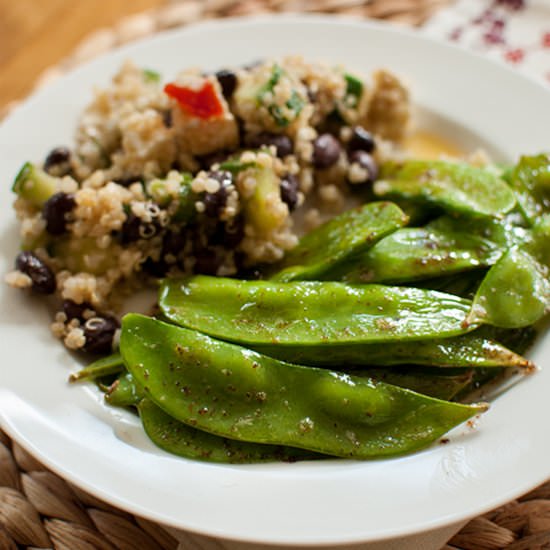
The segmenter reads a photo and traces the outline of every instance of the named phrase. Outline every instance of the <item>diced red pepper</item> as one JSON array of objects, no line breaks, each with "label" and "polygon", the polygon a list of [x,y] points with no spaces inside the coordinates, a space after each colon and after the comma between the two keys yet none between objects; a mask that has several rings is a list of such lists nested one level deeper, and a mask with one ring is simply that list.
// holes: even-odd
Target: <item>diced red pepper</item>
[{"label": "diced red pepper", "polygon": [[171,83],[166,84],[163,91],[169,96],[175,99],[183,110],[188,114],[197,118],[206,119],[221,116],[224,111],[223,106],[220,100],[212,82],[206,81],[201,88],[197,90],[187,87]]}]

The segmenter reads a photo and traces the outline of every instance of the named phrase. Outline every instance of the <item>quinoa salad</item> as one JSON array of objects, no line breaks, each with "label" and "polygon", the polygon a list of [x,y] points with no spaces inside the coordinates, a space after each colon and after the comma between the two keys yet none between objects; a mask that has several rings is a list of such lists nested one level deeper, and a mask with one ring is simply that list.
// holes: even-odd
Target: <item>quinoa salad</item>
[{"label": "quinoa salad", "polygon": [[17,196],[14,206],[21,228],[22,250],[15,260],[15,269],[4,277],[11,286],[50,296],[54,307],[51,331],[70,349],[105,355],[117,346],[120,307],[128,296],[162,278],[194,273],[252,278],[256,267],[278,261],[297,244],[299,235],[345,209],[347,203],[369,193],[381,162],[403,157],[401,145],[409,126],[410,106],[408,90],[398,78],[384,69],[367,74],[294,56],[206,73],[199,68],[185,70],[166,83],[157,72],[126,62],[107,88],[97,90],[78,121],[73,145],[54,147],[42,163],[25,163],[12,186]]}]

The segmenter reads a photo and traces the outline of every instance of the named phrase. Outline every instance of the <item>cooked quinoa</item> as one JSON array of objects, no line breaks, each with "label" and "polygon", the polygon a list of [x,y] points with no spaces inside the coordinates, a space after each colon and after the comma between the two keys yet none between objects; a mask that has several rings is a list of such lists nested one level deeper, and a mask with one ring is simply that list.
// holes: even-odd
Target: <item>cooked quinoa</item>
[{"label": "cooked quinoa", "polygon": [[344,208],[350,197],[366,193],[377,176],[379,162],[402,155],[399,146],[407,131],[410,114],[409,93],[397,77],[382,69],[364,76],[339,66],[309,62],[294,56],[206,74],[196,69],[184,71],[164,86],[158,74],[126,62],[107,88],[98,90],[78,121],[74,146],[53,148],[42,164],[25,164],[14,184],[16,214],[21,223],[22,253],[16,258],[16,269],[4,277],[9,285],[56,296],[59,306],[55,313],[51,331],[70,348],[99,353],[107,353],[117,339],[117,312],[126,296],[162,277],[194,272],[228,276],[251,273],[256,265],[275,262],[297,243],[299,232],[312,228]]}]

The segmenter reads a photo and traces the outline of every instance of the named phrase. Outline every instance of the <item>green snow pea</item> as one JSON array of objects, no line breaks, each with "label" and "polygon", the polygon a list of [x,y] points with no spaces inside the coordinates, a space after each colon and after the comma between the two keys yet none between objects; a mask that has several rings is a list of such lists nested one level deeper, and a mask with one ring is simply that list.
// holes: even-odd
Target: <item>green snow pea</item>
[{"label": "green snow pea", "polygon": [[468,334],[451,338],[430,339],[419,341],[344,345],[329,346],[325,345],[311,345],[299,347],[272,345],[252,345],[253,350],[278,359],[298,364],[317,366],[386,366],[408,364],[444,367],[492,367],[505,366],[521,368],[533,368],[530,361],[491,339],[477,335],[477,331]]},{"label": "green snow pea", "polygon": [[437,277],[420,281],[413,282],[410,286],[414,286],[418,288],[424,288],[454,295],[471,300],[474,296],[482,279],[487,271],[486,269],[477,269],[441,277]]},{"label": "green snow pea", "polygon": [[513,246],[488,272],[477,291],[467,322],[485,323],[505,328],[516,328],[525,327],[539,321],[550,309],[550,283],[549,279],[550,263],[550,214],[538,219],[527,240],[521,246]]},{"label": "green snow pea", "polygon": [[339,280],[355,283],[375,282],[392,283],[409,282],[441,275],[454,273],[494,264],[504,251],[490,241],[467,231],[443,231],[427,228],[405,228],[396,231],[379,241],[374,247],[340,270]]},{"label": "green snow pea", "polygon": [[137,405],[144,429],[149,438],[159,447],[170,453],[188,458],[223,463],[249,463],[278,461],[293,462],[300,460],[321,458],[324,456],[306,450],[282,446],[232,440],[199,430],[177,420],[165,412],[150,399],[145,398]]},{"label": "green snow pea", "polygon": [[550,212],[550,154],[541,154],[534,156],[522,156],[514,169],[505,177],[515,193],[519,207],[526,220],[529,224],[533,224],[539,215]]},{"label": "green snow pea", "polygon": [[144,393],[133,378],[132,374],[128,372],[123,372],[111,385],[105,394],[105,398],[106,402],[113,406],[126,407],[137,406],[143,397]]},{"label": "green snow pea", "polygon": [[374,185],[374,191],[377,196],[411,200],[436,205],[449,212],[466,214],[470,216],[478,216],[501,217],[514,208],[516,201],[514,194],[507,184],[490,170],[467,165],[443,161],[410,160],[400,164],[388,163],[383,167],[382,176]]},{"label": "green snow pea", "polygon": [[120,373],[124,368],[123,360],[119,353],[114,353],[112,355],[98,359],[75,373],[72,373],[69,377],[69,382],[74,382],[84,380],[95,380],[102,377]]},{"label": "green snow pea", "polygon": [[324,224],[302,237],[298,245],[287,253],[284,259],[276,268],[281,270],[272,276],[272,280],[287,281],[326,278],[327,272],[335,268],[343,262],[358,255],[372,247],[379,240],[407,223],[408,219],[399,207],[389,202],[374,202],[347,211]]},{"label": "green snow pea", "polygon": [[491,269],[482,282],[476,294],[467,322],[478,323],[482,322],[505,328],[517,328],[531,325],[540,319],[548,309],[550,293],[550,286],[547,278],[533,263],[533,258],[518,248],[513,248],[508,251]]},{"label": "green snow pea", "polygon": [[266,344],[284,346],[334,345],[400,341],[450,337],[468,332],[474,328],[464,323],[472,302],[454,296],[428,290],[377,285],[350,285],[334,282],[301,282],[281,283],[269,281],[245,281],[204,275],[178,279],[166,279],[161,283],[159,305],[164,315],[172,322],[222,339],[250,345]]},{"label": "green snow pea", "polygon": [[512,246],[524,242],[528,236],[528,230],[518,225],[522,220],[517,218],[516,214],[511,213],[506,215],[503,219],[485,218],[473,218],[465,216],[456,216],[444,215],[432,221],[426,225],[427,229],[445,233],[468,233],[479,237],[499,248],[503,251]]},{"label": "green snow pea", "polygon": [[423,448],[457,425],[488,408],[484,404],[469,406],[439,400],[381,382],[327,370],[293,365],[270,358],[233,344],[216,340],[200,333],[171,325],[138,314],[129,314],[123,318],[120,348],[127,367],[148,397],[172,417],[191,426],[223,437],[259,443],[286,445],[337,456],[362,459],[399,455]]},{"label": "green snow pea", "polygon": [[419,370],[415,365],[411,368],[373,369],[369,369],[353,372],[356,376],[365,377],[369,377],[375,380],[414,391],[418,393],[439,399],[450,400],[471,384],[473,377],[473,369],[465,370],[461,368],[461,372],[448,375],[440,372],[442,370],[436,368]]}]

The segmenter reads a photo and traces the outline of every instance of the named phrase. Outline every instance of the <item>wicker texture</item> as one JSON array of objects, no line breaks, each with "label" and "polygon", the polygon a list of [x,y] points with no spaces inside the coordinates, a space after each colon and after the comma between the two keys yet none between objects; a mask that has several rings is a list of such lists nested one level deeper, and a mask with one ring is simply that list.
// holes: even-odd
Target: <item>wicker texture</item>
[{"label": "wicker texture", "polygon": [[[96,499],[51,473],[0,430],[0,550],[15,550],[22,547],[54,548],[58,550],[135,550],[177,549],[178,542],[162,528],[151,522],[130,515]],[[161,30],[182,26],[207,19],[278,12],[322,12],[364,18],[377,18],[417,26],[451,0],[184,0],[172,2],[159,9],[127,17],[113,28],[99,30],[87,37],[71,55],[43,73],[37,81],[37,88],[58,77],[79,64],[122,44],[151,35]],[[521,498],[469,522],[442,550],[531,550],[550,548],[550,481]],[[191,549],[208,548],[190,534],[185,546]],[[0,117],[16,106],[14,102],[5,107]]]}]

